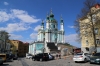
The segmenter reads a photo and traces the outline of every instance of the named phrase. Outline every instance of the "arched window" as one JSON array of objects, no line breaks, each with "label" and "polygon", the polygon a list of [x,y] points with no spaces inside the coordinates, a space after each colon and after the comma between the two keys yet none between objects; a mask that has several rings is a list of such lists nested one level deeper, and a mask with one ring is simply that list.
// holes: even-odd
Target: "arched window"
[{"label": "arched window", "polygon": [[53,25],[53,28],[55,28],[55,25]]}]

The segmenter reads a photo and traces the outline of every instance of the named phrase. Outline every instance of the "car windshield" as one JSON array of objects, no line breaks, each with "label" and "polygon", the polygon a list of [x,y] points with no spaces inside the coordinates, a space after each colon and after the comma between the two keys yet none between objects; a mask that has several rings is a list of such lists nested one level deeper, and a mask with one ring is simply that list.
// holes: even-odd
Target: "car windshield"
[{"label": "car windshield", "polygon": [[44,53],[44,55],[48,55],[48,53]]},{"label": "car windshield", "polygon": [[100,56],[100,53],[97,53],[92,56]]},{"label": "car windshield", "polygon": [[76,53],[78,54],[74,54],[77,55],[82,55],[82,53]]},{"label": "car windshield", "polygon": [[28,55],[26,56],[33,56],[30,54]]}]

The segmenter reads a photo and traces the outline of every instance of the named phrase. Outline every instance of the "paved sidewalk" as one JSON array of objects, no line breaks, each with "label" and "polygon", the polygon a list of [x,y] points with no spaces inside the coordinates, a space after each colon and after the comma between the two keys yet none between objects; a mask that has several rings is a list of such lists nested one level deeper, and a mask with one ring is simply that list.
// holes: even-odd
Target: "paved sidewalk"
[{"label": "paved sidewalk", "polygon": [[21,61],[15,60],[12,62],[6,62],[9,63],[9,66],[22,66],[22,65]]}]

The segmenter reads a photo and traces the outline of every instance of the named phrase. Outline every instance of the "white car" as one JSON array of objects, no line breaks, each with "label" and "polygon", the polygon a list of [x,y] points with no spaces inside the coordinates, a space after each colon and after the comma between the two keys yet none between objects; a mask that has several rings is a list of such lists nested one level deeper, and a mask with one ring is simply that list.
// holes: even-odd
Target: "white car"
[{"label": "white car", "polygon": [[88,53],[78,53],[74,55],[73,60],[75,63],[78,62],[84,61],[85,62],[89,61],[90,58],[88,57]]},{"label": "white car", "polygon": [[33,55],[29,54],[27,56],[26,54],[26,59],[31,59]]}]

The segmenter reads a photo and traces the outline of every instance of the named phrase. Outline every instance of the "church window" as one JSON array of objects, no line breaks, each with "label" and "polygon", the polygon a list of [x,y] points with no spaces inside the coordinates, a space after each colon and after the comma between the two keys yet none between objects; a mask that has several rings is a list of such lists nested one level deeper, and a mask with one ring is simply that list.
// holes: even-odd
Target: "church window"
[{"label": "church window", "polygon": [[53,25],[53,28],[55,28],[55,25]]}]

